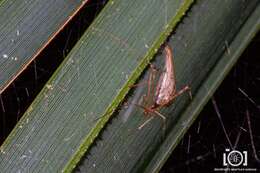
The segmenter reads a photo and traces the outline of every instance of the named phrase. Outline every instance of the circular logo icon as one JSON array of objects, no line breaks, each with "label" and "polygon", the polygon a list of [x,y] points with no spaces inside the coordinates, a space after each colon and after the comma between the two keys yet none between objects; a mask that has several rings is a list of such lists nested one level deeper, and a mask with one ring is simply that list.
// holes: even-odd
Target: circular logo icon
[{"label": "circular logo icon", "polygon": [[240,152],[236,150],[231,151],[228,155],[227,158],[228,163],[232,166],[238,166],[242,164],[243,160],[243,154]]}]

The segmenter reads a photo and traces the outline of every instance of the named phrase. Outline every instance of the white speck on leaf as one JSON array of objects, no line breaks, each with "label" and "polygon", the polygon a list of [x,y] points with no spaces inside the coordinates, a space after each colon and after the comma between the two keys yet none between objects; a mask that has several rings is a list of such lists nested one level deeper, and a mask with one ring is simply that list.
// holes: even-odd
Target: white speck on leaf
[{"label": "white speck on leaf", "polygon": [[52,90],[53,90],[53,86],[49,84],[46,85],[47,89]]},{"label": "white speck on leaf", "polygon": [[3,148],[1,146],[0,148],[0,152],[3,154],[5,154],[5,152]]},{"label": "white speck on leaf", "polygon": [[11,57],[11,59],[17,61],[18,58],[16,57]]},{"label": "white speck on leaf", "polygon": [[28,158],[27,157],[27,155],[23,155],[19,158],[22,159]]},{"label": "white speck on leaf", "polygon": [[8,58],[8,55],[7,54],[3,54],[2,57],[6,59]]},{"label": "white speck on leaf", "polygon": [[73,134],[72,134],[69,136],[65,138],[64,139],[65,142],[71,140],[72,138],[75,134],[74,132]]}]

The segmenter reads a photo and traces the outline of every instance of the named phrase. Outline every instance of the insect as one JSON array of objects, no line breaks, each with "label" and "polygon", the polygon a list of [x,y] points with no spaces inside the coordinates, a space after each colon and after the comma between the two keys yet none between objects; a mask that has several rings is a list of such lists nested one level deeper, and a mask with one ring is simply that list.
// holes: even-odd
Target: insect
[{"label": "insect", "polygon": [[[145,105],[135,104],[143,109],[145,115],[149,114],[153,114],[158,116],[162,118],[164,125],[165,129],[165,125],[166,117],[159,112],[158,110],[164,107],[166,107],[173,103],[173,102],[176,98],[177,97],[187,91],[189,91],[189,94],[192,99],[191,91],[190,87],[187,85],[178,91],[176,89],[176,82],[174,66],[173,57],[173,53],[171,48],[169,45],[165,45],[164,49],[165,57],[165,64],[164,69],[162,72],[156,85],[154,97],[150,105]],[[155,65],[150,64],[152,70],[150,74],[147,82],[148,84],[147,94],[145,97],[145,102],[147,103],[150,96],[150,92],[154,91],[153,90],[151,86],[151,81],[152,83],[155,78],[154,74],[158,70],[153,66]],[[154,118],[154,116],[150,116],[152,117],[147,120],[138,128],[139,130],[143,128],[146,124]]]}]

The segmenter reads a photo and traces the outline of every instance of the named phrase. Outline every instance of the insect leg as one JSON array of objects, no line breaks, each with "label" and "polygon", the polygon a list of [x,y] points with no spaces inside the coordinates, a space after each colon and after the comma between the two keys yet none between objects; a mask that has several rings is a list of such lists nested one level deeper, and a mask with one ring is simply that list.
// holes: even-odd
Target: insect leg
[{"label": "insect leg", "polygon": [[143,124],[138,127],[138,130],[140,130],[148,123],[155,117],[153,116],[152,116],[147,120],[143,123]]},{"label": "insect leg", "polygon": [[150,68],[148,76],[148,80],[144,81],[140,83],[135,84],[130,86],[130,88],[135,87],[141,86],[144,85],[148,84],[147,85],[147,91],[146,95],[143,96],[144,100],[144,105],[147,105],[151,96],[150,94],[152,90],[152,86],[151,86],[155,78],[155,72],[157,71],[156,67],[152,64],[150,62]]},{"label": "insect leg", "polygon": [[190,99],[192,99],[192,96],[191,89],[188,85],[184,87],[172,96],[172,100],[173,100],[180,95],[187,91],[189,92]]}]

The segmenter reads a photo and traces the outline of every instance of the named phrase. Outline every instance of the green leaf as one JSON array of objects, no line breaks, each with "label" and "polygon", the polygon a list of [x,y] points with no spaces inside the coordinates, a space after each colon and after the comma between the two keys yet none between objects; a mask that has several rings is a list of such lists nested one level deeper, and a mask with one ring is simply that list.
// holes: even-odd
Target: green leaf
[{"label": "green leaf", "polygon": [[[187,84],[191,85],[193,96],[192,102],[187,95],[180,96],[170,107],[159,111],[164,115],[167,115],[167,129],[165,137],[163,134],[161,119],[159,117],[154,119],[141,130],[136,129],[148,118],[143,117],[142,109],[129,106],[128,110],[123,106],[107,126],[95,144],[87,154],[78,167],[76,172],[158,172],[172,151],[179,142],[184,134],[188,129],[215,90],[234,64],[247,45],[259,29],[260,9],[257,1],[208,1],[197,1],[192,7],[182,22],[177,28],[175,33],[169,39],[169,43],[174,50],[176,71],[177,75],[177,87],[180,88]],[[140,93],[138,90],[131,94],[128,100],[140,100],[139,96],[146,93]],[[163,57],[158,54],[157,61],[164,61]],[[124,116],[130,116],[125,123]]]},{"label": "green leaf", "polygon": [[[243,25],[228,47],[228,51],[221,55],[221,57],[208,75],[205,80],[200,87],[193,99],[192,104],[185,108],[185,110],[176,124],[171,130],[171,131],[167,137],[158,149],[149,164],[145,170],[145,172],[158,172],[166,161],[166,160],[177,145],[180,141],[188,129],[195,120],[204,106],[216,90],[217,88],[228,73],[236,62],[247,46],[259,30],[260,20],[260,6],[258,6],[247,20]],[[181,125],[185,122],[185,128]]]},{"label": "green leaf", "polygon": [[69,55],[64,61],[29,108],[5,142],[1,147],[0,160],[0,169],[5,172],[16,171],[55,172],[62,170],[69,172],[74,168],[82,156],[93,142],[96,137],[117,107],[123,100],[129,89],[129,85],[133,84],[142,72],[148,63],[177,23],[185,13],[192,1],[191,0],[181,1],[164,1],[164,2],[152,0],[139,0],[135,1],[121,0],[113,1],[111,0],[82,37]]},{"label": "green leaf", "polygon": [[2,0],[0,3],[0,53],[0,95],[13,81],[40,53],[59,32],[71,19],[87,2],[87,0],[78,0],[74,1],[62,0],[21,0],[17,1],[7,0]]}]

